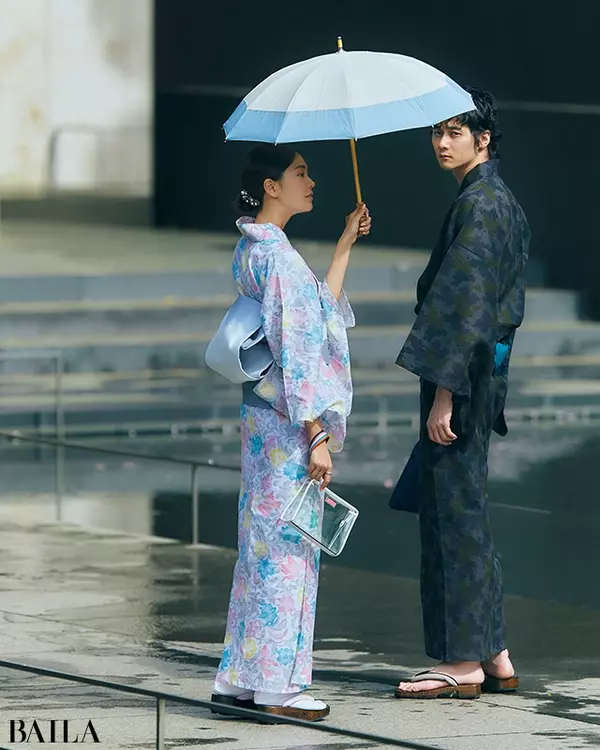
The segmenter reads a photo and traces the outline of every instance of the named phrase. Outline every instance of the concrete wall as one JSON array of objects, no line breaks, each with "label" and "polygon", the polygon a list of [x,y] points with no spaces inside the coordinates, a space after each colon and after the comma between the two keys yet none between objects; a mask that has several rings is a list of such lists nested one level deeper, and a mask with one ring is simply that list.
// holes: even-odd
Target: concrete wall
[{"label": "concrete wall", "polygon": [[42,195],[54,190],[147,196],[151,194],[151,137],[153,109],[153,0],[0,0],[0,193],[0,197]]}]

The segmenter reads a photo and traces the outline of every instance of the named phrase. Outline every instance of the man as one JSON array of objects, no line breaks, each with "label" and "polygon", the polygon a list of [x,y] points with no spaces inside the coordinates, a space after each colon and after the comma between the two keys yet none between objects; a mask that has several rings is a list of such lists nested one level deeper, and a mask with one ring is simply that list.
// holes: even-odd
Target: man
[{"label": "man", "polygon": [[477,109],[434,126],[432,133],[433,148],[441,168],[453,172],[461,187],[445,219],[438,242],[417,287],[416,320],[396,363],[420,377],[421,383],[420,484],[419,511],[422,547],[421,590],[427,655],[441,662],[435,670],[416,675],[411,682],[400,684],[395,693],[397,698],[479,697],[482,689],[495,692],[513,691],[519,685],[506,648],[503,611],[501,572],[490,529],[486,484],[488,448],[492,430],[505,436],[504,408],[511,346],[524,314],[525,276],[530,230],[521,207],[497,173],[499,130],[494,98],[487,92],[468,88]]}]

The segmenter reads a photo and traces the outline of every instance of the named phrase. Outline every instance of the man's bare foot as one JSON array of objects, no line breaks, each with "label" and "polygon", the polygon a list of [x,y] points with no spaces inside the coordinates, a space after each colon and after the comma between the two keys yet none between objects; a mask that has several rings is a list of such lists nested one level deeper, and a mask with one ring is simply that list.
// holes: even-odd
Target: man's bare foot
[{"label": "man's bare foot", "polygon": [[[453,662],[451,663],[441,663],[430,670],[447,674],[454,678],[460,684],[481,684],[484,679],[484,673],[480,663],[476,662]],[[436,680],[428,680],[414,683],[410,682],[400,682],[399,687],[402,691],[418,692],[434,690],[448,685],[446,683]]]},{"label": "man's bare foot", "polygon": [[516,673],[510,659],[508,650],[504,650],[490,659],[481,663],[482,668],[487,675],[501,679],[507,679],[511,677]]}]

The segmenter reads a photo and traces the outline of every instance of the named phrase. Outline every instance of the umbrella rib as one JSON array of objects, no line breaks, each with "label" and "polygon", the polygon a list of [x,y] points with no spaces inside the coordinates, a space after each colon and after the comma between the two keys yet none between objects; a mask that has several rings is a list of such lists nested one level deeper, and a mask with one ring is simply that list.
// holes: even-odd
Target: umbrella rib
[{"label": "umbrella rib", "polygon": [[[420,100],[420,96],[416,97],[411,90],[410,87],[401,80],[399,82],[409,95],[407,101],[411,102],[411,106],[419,108],[427,122],[430,120]],[[411,62],[408,63],[413,67],[419,67]],[[390,71],[392,75],[395,75],[393,71],[390,66]],[[388,62],[387,58],[385,62]],[[406,58],[409,60],[411,58]]]},{"label": "umbrella rib", "polygon": [[[289,114],[291,114],[290,109],[298,95],[299,95],[302,89],[305,85],[315,73],[320,71],[316,66],[306,77],[299,86],[289,101],[287,109],[284,114],[282,125],[279,131],[280,136],[283,130],[284,130],[285,124]],[[279,141],[277,136],[275,141],[276,145]]]},{"label": "umbrella rib", "polygon": [[[352,134],[351,138],[355,140],[357,139],[356,134],[356,121],[354,109],[352,105],[349,86],[345,67],[342,68],[343,75],[346,91],[346,96],[349,107],[348,108],[352,121]],[[337,54],[345,54],[343,51]]]}]

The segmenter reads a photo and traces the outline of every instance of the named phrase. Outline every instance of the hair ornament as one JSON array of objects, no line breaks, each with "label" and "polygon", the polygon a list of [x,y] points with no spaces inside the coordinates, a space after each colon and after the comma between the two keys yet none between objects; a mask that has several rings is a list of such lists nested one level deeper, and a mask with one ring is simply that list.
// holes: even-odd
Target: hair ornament
[{"label": "hair ornament", "polygon": [[260,205],[260,201],[254,198],[244,189],[241,190],[241,196],[242,200],[254,208],[258,207]]}]

